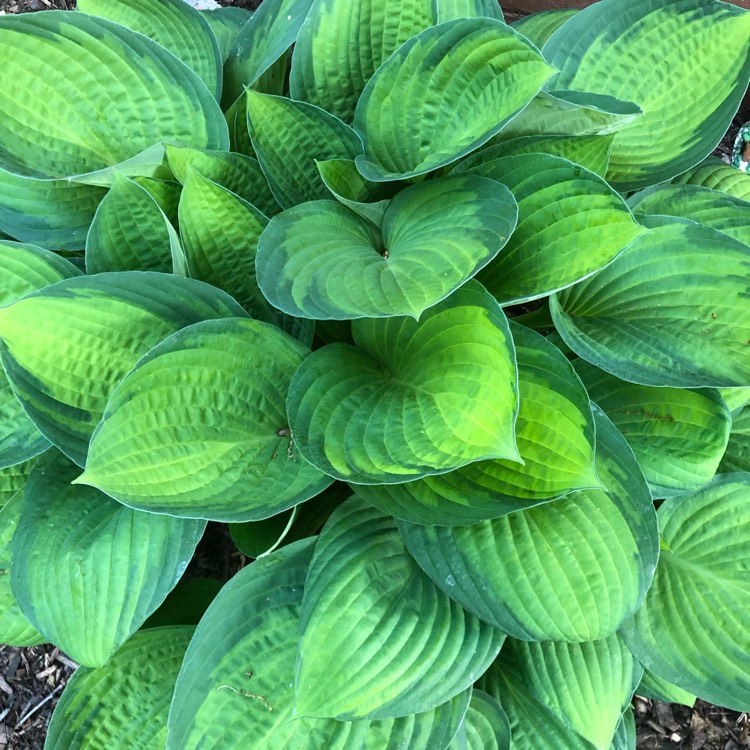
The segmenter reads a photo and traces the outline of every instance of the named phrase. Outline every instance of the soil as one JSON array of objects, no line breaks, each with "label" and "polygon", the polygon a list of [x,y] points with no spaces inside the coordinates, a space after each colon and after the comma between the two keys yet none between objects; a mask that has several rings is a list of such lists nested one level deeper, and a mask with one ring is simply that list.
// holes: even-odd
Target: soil
[{"label": "soil", "polygon": [[[24,649],[0,646],[0,750],[42,750],[47,727],[58,698],[77,665],[54,646],[46,645]],[[694,708],[654,701],[636,697],[634,701],[638,750],[750,750],[750,717],[699,701]],[[189,573],[212,576],[225,580],[245,562],[234,559],[239,553],[230,554],[231,545],[227,545],[225,526],[210,524],[208,533],[199,547]],[[74,9],[76,0],[0,0],[0,14],[38,11],[46,9]],[[750,120],[750,99],[747,95],[732,126],[715,153],[728,162],[734,138],[741,124]],[[535,2],[549,8],[552,0],[520,0],[503,3],[509,21],[529,11],[529,4]],[[256,9],[262,0],[217,0],[221,5]],[[566,0],[560,6],[568,7],[589,3]],[[737,4],[748,6],[750,1],[740,0]]]}]

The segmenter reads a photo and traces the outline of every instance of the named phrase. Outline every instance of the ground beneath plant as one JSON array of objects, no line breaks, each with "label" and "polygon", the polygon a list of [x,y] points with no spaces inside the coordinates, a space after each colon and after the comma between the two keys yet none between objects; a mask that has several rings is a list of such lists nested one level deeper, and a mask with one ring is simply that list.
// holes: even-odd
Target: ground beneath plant
[{"label": "ground beneath plant", "polygon": [[[24,649],[0,646],[0,750],[42,750],[48,724],[58,698],[77,665],[55,647],[47,645]],[[637,728],[637,750],[750,750],[750,717],[699,701],[694,708],[637,698],[634,703]],[[226,580],[238,568],[237,561],[230,560],[225,531],[221,526],[212,524],[191,565],[193,575],[207,575]],[[30,12],[48,9],[74,9],[76,0],[0,0],[0,13]],[[739,113],[716,153],[728,161],[734,138],[741,124],[750,120],[750,98],[746,97]],[[221,5],[256,9],[261,0],[217,0]]]}]

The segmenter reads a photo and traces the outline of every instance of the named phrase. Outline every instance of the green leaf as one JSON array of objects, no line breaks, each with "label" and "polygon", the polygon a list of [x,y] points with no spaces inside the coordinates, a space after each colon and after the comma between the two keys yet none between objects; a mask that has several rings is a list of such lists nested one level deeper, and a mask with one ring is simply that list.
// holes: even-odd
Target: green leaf
[{"label": "green leaf", "polygon": [[568,20],[577,14],[577,9],[557,9],[538,12],[522,17],[510,24],[514,29],[531,41],[537,48],[541,49],[553,33]]},{"label": "green leaf", "polygon": [[549,642],[531,643],[510,639],[502,651],[498,666],[501,670],[506,661],[513,663],[522,680],[513,688],[525,691],[532,699],[549,708],[572,730],[585,739],[598,750],[609,750],[622,715],[630,703],[631,697],[643,671],[616,633],[605,639],[575,644]]},{"label": "green leaf", "polygon": [[533,506],[578,489],[600,486],[594,467],[594,422],[587,394],[570,364],[559,350],[540,335],[511,322],[510,326],[516,349],[518,368],[520,406],[516,426],[517,445],[524,464],[506,460],[497,460],[474,462],[452,472],[396,485],[356,486],[356,492],[381,510],[406,521],[429,525],[468,525]]},{"label": "green leaf", "polygon": [[317,169],[316,160],[341,159],[353,159],[362,151],[362,145],[356,133],[343,122],[314,105],[285,98],[246,91],[248,128],[256,154],[278,203],[285,208],[307,201],[328,198],[329,194]]},{"label": "green leaf", "polygon": [[233,49],[225,63],[224,70],[224,88],[222,102],[224,109],[228,109],[243,93],[247,87],[252,87],[295,42],[313,0],[264,0],[247,23],[241,29]]},{"label": "green leaf", "polygon": [[626,439],[643,471],[654,497],[664,497],[697,489],[712,480],[726,447],[731,425],[730,415],[718,392],[713,389],[690,390],[667,387],[660,388],[635,384],[618,379],[582,360],[577,360],[574,365],[590,396],[612,421]]},{"label": "green leaf", "polygon": [[49,750],[76,750],[94,747],[111,747],[120,750],[165,748],[167,729],[166,723],[174,684],[194,628],[181,626],[138,632],[117,652],[106,666],[94,669],[83,667],[77,670],[65,687],[50,722],[45,748]]},{"label": "green leaf", "polygon": [[750,706],[750,677],[745,665],[750,646],[750,628],[746,614],[750,606],[750,587],[747,576],[747,550],[750,543],[750,473],[722,475],[697,493],[666,500],[658,510],[661,534],[667,547],[662,551],[654,582],[640,611],[621,629],[626,642],[638,660],[658,676],[705,700],[734,710],[747,711]]},{"label": "green leaf", "polygon": [[347,123],[352,122],[357,102],[367,82],[384,61],[404,43],[419,32],[433,25],[435,19],[434,0],[363,0],[353,3],[348,0],[315,0],[300,30],[295,46],[290,76],[290,92],[293,99],[306,101],[318,106]]},{"label": "green leaf", "polygon": [[641,681],[635,691],[637,695],[665,702],[674,703],[678,703],[692,708],[696,700],[696,696],[661,678],[646,669],[643,674]]},{"label": "green leaf", "polygon": [[[46,13],[5,16],[0,20],[0,49],[4,49],[4,73],[0,87],[0,140],[4,143],[0,167],[28,177],[67,177],[118,165],[161,140],[199,148],[227,148],[227,128],[220,108],[197,75],[156,42],[123,26],[87,15],[55,11]],[[45,74],[28,65],[28,58],[44,60]],[[100,70],[107,70],[107,76],[97,75]]]},{"label": "green leaf", "polygon": [[346,720],[390,718],[430,710],[462,693],[493,661],[506,637],[468,613],[436,587],[409,555],[393,520],[355,496],[335,510],[318,539],[306,581],[302,607],[296,681],[296,714],[303,716],[329,717]]},{"label": "green leaf", "polygon": [[89,439],[115,386],[145,352],[173,332],[202,319],[246,315],[241,307],[224,292],[197,281],[164,274],[132,271],[71,278],[35,292],[0,310],[0,352],[7,375],[19,400],[40,431],[80,466],[85,462]]},{"label": "green leaf", "polygon": [[636,750],[636,726],[632,707],[629,707],[623,714],[620,722],[615,733],[611,747],[612,750]]},{"label": "green leaf", "polygon": [[446,750],[510,750],[511,743],[510,726],[507,716],[496,699],[480,690],[474,689],[469,707],[458,735]]},{"label": "green leaf", "polygon": [[77,0],[77,11],[111,20],[151,39],[176,56],[197,74],[216,98],[220,97],[222,76],[222,61],[216,39],[207,20],[196,10],[182,0],[161,0],[157,3],[147,0]]},{"label": "green leaf", "polygon": [[737,415],[742,409],[750,403],[750,386],[739,388],[722,388],[718,389],[721,396],[730,412],[733,417]]},{"label": "green leaf", "polygon": [[252,205],[233,193],[189,168],[180,200],[179,221],[190,276],[220,287],[233,296],[254,318],[278,325],[291,334],[301,329],[305,340],[312,342],[312,324],[289,318],[271,305],[262,294],[256,279],[256,252],[258,240],[268,223],[268,218]]},{"label": "green leaf", "polygon": [[0,470],[19,464],[40,454],[50,446],[49,441],[39,431],[34,423],[30,420],[16,396],[2,368],[0,368]]},{"label": "green leaf", "polygon": [[359,319],[351,324],[356,345],[330,344],[308,356],[292,380],[288,400],[289,419],[296,444],[304,458],[331,476],[356,483],[396,483],[446,471],[485,458],[518,459],[514,427],[517,410],[517,380],[513,345],[503,311],[478,283],[470,281],[444,301],[426,311],[417,322],[411,318]]},{"label": "green leaf", "polygon": [[256,748],[271,747],[275,750],[392,750],[430,750],[446,746],[456,732],[469,703],[469,689],[433,711],[396,720],[345,722],[293,716],[295,667],[300,611],[313,540],[308,539],[280,549],[240,571],[219,593],[199,625],[187,653],[175,691],[169,722],[168,750],[201,750],[240,747]]},{"label": "green leaf", "polygon": [[465,527],[423,526],[398,522],[409,551],[434,582],[465,608],[514,637],[526,640],[565,640],[575,642],[601,639],[610,635],[640,607],[653,575],[659,548],[656,520],[650,494],[636,461],[620,434],[600,412],[595,411],[597,431],[597,473],[608,490],[579,491],[555,502]]},{"label": "green leaf", "polygon": [[572,91],[542,91],[492,140],[497,141],[524,136],[545,135],[565,135],[569,136],[608,135],[617,132],[631,123],[642,114],[642,110],[634,103],[620,100],[610,96]]},{"label": "green leaf", "polygon": [[12,565],[10,546],[21,512],[23,492],[18,490],[3,507],[0,503],[0,644],[18,647],[26,647],[44,643],[46,639],[31,624],[19,607],[10,585]]},{"label": "green leaf", "polygon": [[409,315],[418,318],[424,311],[444,299],[496,256],[514,230],[518,208],[509,190],[494,181],[470,175],[459,175],[414,185],[399,193],[390,203],[378,228],[335,201],[315,201],[297,206],[272,219],[259,242],[257,260],[258,283],[266,298],[276,307],[291,315],[316,319],[344,319]]},{"label": "green leaf", "polygon": [[21,609],[37,629],[79,663],[88,666],[102,666],[161,603],[182,575],[205,528],[205,523],[134,511],[108,498],[96,490],[70,485],[79,469],[56,451],[38,459],[26,483],[21,513],[11,545],[12,558],[24,562],[11,568],[11,584]]},{"label": "green leaf", "polygon": [[611,264],[591,278],[550,298],[550,308],[558,331],[574,352],[584,359],[624,380],[647,385],[688,388],[745,386],[750,380],[750,307],[747,303],[750,250],[747,246],[712,229],[688,221],[663,217],[653,217],[641,220],[652,231],[640,238]]},{"label": "green leaf", "polygon": [[145,355],[112,393],[101,421],[92,436],[86,468],[76,483],[92,485],[133,508],[187,517],[229,521],[265,519],[319,494],[332,480],[299,458],[289,433],[285,405],[290,378],[310,350],[270,324],[238,318],[198,323],[171,336]]},{"label": "green leaf", "polygon": [[689,219],[713,228],[746,244],[750,244],[750,202],[726,194],[716,190],[694,185],[658,185],[637,193],[628,199],[628,204],[636,214],[665,215]]},{"label": "green leaf", "polygon": [[116,174],[112,187],[99,205],[86,238],[86,265],[87,273],[136,270],[169,272],[183,265],[182,250],[177,233],[160,207],[148,191],[124,175]]},{"label": "green leaf", "polygon": [[219,592],[223,585],[222,581],[212,578],[182,578],[159,607],[144,623],[141,629],[179,625],[197,625],[210,604]]},{"label": "green leaf", "polygon": [[168,146],[166,151],[170,166],[176,178],[184,185],[188,174],[188,166],[207,179],[234,193],[239,197],[256,207],[268,217],[277,214],[281,209],[274,199],[267,181],[257,160],[240,153],[221,151],[200,150]]},{"label": "green leaf", "polygon": [[718,470],[724,472],[742,471],[750,472],[750,407],[746,407],[732,418],[731,430],[727,447]]},{"label": "green leaf", "polygon": [[709,157],[701,163],[672,180],[673,184],[679,184],[696,185],[719,191],[743,200],[750,200],[750,175],[725,163],[716,157]]},{"label": "green leaf", "polygon": [[458,172],[467,171],[481,165],[487,165],[497,159],[522,154],[546,154],[563,158],[582,166],[604,178],[609,160],[609,155],[614,134],[606,135],[547,135],[523,136],[503,141],[481,149],[460,162],[453,171]]},{"label": "green leaf", "polygon": [[106,188],[72,182],[64,178],[52,179],[21,176],[0,168],[0,230],[23,241],[55,249],[78,250],[84,248],[87,232],[100,202],[106,193]]},{"label": "green leaf", "polygon": [[14,496],[19,490],[23,489],[27,478],[37,458],[35,457],[23,462],[0,469],[0,508],[4,507]]},{"label": "green leaf", "polygon": [[216,38],[222,63],[226,61],[234,48],[239,34],[244,26],[252,17],[253,13],[245,8],[228,6],[207,10],[199,11],[211,28]]},{"label": "green leaf", "polygon": [[500,181],[510,189],[518,202],[519,218],[517,228],[504,251],[478,277],[491,293],[503,304],[515,303],[540,297],[573,284],[606,266],[645,231],[635,220],[623,199],[601,178],[586,169],[567,160],[544,154],[526,154],[495,159],[471,168],[471,172]]},{"label": "green leaf", "polygon": [[500,21],[487,18],[455,20],[429,28],[408,41],[384,62],[367,84],[357,105],[354,126],[365,144],[365,154],[356,159],[358,168],[367,179],[384,181],[423,174],[454,161],[485,143],[533,98],[554,71],[526,40]]},{"label": "green leaf", "polygon": [[638,103],[645,114],[615,136],[608,178],[618,189],[629,190],[665,181],[695,165],[712,151],[728,127],[738,107],[750,75],[750,61],[747,50],[750,39],[750,14],[729,4],[699,0],[602,0],[577,14],[554,33],[544,47],[545,59],[561,70],[552,87],[605,94]]},{"label": "green leaf", "polygon": [[442,23],[453,20],[464,18],[477,18],[486,17],[502,21],[504,20],[503,13],[499,3],[495,0],[437,0],[437,12],[438,22]]}]

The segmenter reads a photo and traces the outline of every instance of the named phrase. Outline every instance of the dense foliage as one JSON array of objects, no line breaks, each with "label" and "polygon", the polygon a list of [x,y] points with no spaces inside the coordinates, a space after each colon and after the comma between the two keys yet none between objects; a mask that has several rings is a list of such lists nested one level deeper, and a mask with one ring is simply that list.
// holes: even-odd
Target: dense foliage
[{"label": "dense foliage", "polygon": [[[584,10],[538,13],[508,27],[495,0],[266,0],[255,14],[235,9],[200,13],[179,0],[79,0],[77,10],[0,18],[0,641],[18,646],[51,641],[82,665],[66,688],[51,724],[47,748],[377,750],[601,750],[634,748],[632,693],[691,703],[696,696],[740,711],[750,705],[750,177],[708,157],[733,118],[750,77],[750,13],[715,0],[604,0]],[[227,583],[182,578],[209,521],[228,522],[238,547],[253,560]]]}]

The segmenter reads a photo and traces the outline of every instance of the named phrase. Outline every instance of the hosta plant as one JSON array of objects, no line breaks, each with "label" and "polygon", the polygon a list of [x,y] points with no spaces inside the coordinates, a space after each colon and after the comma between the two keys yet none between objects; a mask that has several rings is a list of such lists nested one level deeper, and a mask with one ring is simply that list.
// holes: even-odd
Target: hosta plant
[{"label": "hosta plant", "polygon": [[[547,12],[507,25],[495,0],[265,0],[255,14],[233,8],[201,13],[180,0],[79,0],[77,10],[0,18],[0,641],[18,646],[50,641],[82,665],[62,694],[49,730],[48,750],[260,748],[368,750],[621,750],[634,747],[633,693],[689,703],[697,696],[737,710],[750,710],[750,177],[709,157],[737,109],[750,77],[750,13],[716,0],[603,0],[580,12]],[[227,530],[249,562],[226,583],[184,575],[208,523]]]}]

